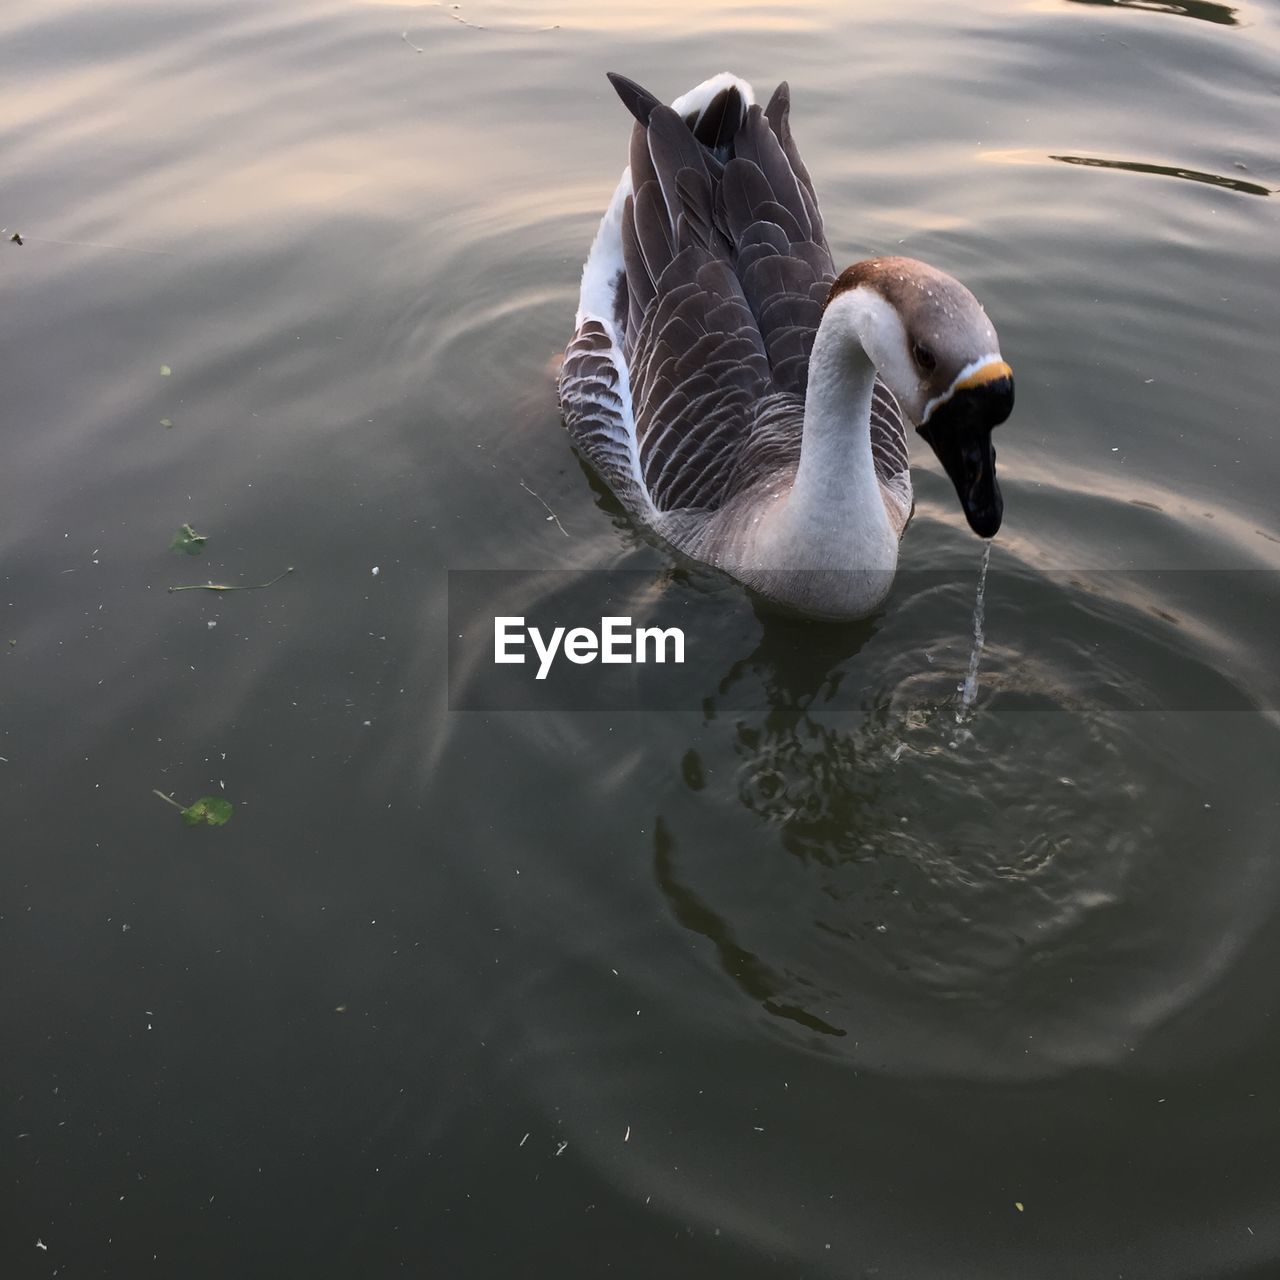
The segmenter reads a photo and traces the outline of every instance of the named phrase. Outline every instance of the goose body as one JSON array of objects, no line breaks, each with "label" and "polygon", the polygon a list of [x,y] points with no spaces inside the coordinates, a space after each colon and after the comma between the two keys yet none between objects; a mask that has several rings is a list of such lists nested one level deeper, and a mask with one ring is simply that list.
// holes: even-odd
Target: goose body
[{"label": "goose body", "polygon": [[940,271],[907,258],[873,258],[836,275],[811,179],[792,138],[785,81],[762,110],[746,81],[721,73],[666,106],[630,80],[609,77],[634,118],[629,159],[584,266],[578,312],[560,376],[560,400],[571,439],[633,516],[691,558],[722,570],[776,606],[817,618],[854,619],[873,613],[889,593],[913,502],[907,443],[908,421],[928,440],[951,477],[971,526],[983,537],[997,532],[1002,510],[989,434],[1012,407],[1012,378],[987,315],[966,288]]}]

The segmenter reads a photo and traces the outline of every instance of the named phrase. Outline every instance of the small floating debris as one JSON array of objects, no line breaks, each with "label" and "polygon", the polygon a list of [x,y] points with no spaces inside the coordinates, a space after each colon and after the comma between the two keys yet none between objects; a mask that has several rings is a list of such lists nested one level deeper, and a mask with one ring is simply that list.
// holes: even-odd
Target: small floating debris
[{"label": "small floating debris", "polygon": [[272,586],[294,572],[294,567],[288,567],[281,573],[269,581],[258,584],[248,584],[234,585],[209,583],[171,586],[166,589],[171,593],[193,590],[206,590],[218,592],[247,591],[264,589]]},{"label": "small floating debris", "polygon": [[205,796],[198,799],[190,805],[185,807],[158,789],[153,789],[153,793],[180,812],[184,822],[190,826],[204,825],[215,826],[225,825],[232,815],[234,805],[223,797]]},{"label": "small floating debris", "polygon": [[1266,197],[1274,194],[1272,189],[1264,185],[1203,171],[1199,171],[1181,167],[1076,155],[1049,155],[1050,160],[1074,165],[1181,179],[1215,186],[1240,193]]},{"label": "small floating debris", "polygon": [[203,551],[207,542],[207,536],[197,533],[190,524],[184,523],[171,540],[170,549],[176,552],[193,556],[200,555]]},{"label": "small floating debris", "polygon": [[564,528],[556,514],[539,494],[530,488],[524,481],[520,480],[518,485],[537,500],[547,512],[546,522],[554,522],[556,526],[564,536],[569,537],[568,531]]}]

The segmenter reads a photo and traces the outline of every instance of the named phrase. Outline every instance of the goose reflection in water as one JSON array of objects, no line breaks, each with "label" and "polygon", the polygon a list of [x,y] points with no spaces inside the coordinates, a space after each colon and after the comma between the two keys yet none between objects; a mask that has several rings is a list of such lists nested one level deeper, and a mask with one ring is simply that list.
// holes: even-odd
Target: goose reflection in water
[{"label": "goose reflection in water", "polygon": [[[738,804],[774,832],[782,849],[802,865],[820,869],[821,899],[836,912],[810,921],[817,930],[845,943],[870,939],[882,925],[866,914],[882,896],[899,892],[883,875],[879,860],[901,840],[891,771],[904,750],[903,723],[888,698],[858,687],[857,657],[878,630],[877,620],[832,627],[760,613],[760,637],[750,653],[734,661],[702,704],[704,726],[731,725],[728,745],[737,781],[732,793]],[[768,1013],[825,1036],[844,1037],[848,1030],[823,1013],[838,993],[802,975],[794,964],[772,965],[740,940],[729,913],[717,908],[682,869],[682,838],[676,835],[676,821],[659,814],[654,826],[654,878],[680,925],[712,942],[722,971]],[[679,765],[688,792],[704,792],[714,770],[697,746],[689,746]],[[935,724],[936,746],[945,750],[954,704],[944,696],[915,714]],[[848,710],[868,700],[871,708],[852,725]],[[753,683],[763,694],[763,706],[752,692]],[[845,884],[851,870],[857,884]]]},{"label": "goose reflection in water", "polygon": [[[832,859],[831,822],[837,822],[843,831],[848,808],[875,802],[879,788],[877,774],[867,766],[872,758],[886,758],[894,746],[895,731],[884,704],[873,708],[856,732],[822,720],[824,706],[836,718],[842,706],[856,705],[860,691],[852,687],[859,677],[851,662],[875,633],[875,625],[867,623],[832,628],[762,614],[762,636],[752,653],[732,663],[713,696],[703,699],[703,713],[708,722],[718,718],[718,704],[727,701],[735,687],[753,677],[761,683],[767,701],[762,720],[757,725],[740,718],[734,721],[735,750],[742,763],[738,775],[738,796],[744,808],[781,827],[784,847],[798,856],[828,863]],[[686,781],[696,789],[702,768],[696,751],[692,748],[681,765]]]},{"label": "goose reflection in water", "polygon": [[[849,674],[847,665],[876,630],[872,621],[831,628],[762,614],[762,634],[753,652],[733,662],[714,691],[703,700],[704,724],[716,721],[731,692],[750,677],[757,678],[766,690],[766,706],[760,724],[734,719],[734,751],[739,760],[737,795],[743,807],[770,823],[780,825],[783,847],[799,857],[829,862],[836,854],[821,834],[834,809],[858,804],[861,791],[871,800],[877,775],[857,768],[860,756],[875,749],[875,735],[864,742],[818,718],[818,709],[833,702]],[[707,938],[714,945],[720,966],[764,1011],[824,1035],[842,1037],[847,1032],[799,1004],[795,983],[738,941],[732,924],[681,877],[678,842],[666,819],[659,815],[654,828],[654,877],[680,925]],[[707,787],[707,769],[697,747],[689,747],[680,764],[685,785],[696,793]]]}]

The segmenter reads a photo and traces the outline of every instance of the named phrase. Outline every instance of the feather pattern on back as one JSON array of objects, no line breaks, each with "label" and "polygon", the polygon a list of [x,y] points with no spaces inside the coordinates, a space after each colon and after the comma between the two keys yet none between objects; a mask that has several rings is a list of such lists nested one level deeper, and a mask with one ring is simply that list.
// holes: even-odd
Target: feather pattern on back
[{"label": "feather pattern on back", "polygon": [[[793,476],[799,461],[810,354],[835,273],[813,184],[795,146],[789,123],[790,97],[785,81],[762,110],[743,81],[722,74],[667,107],[631,80],[609,77],[634,118],[628,165],[587,263],[576,329],[563,365],[559,395],[573,441],[634,515],[669,528],[685,527],[696,513],[714,514],[757,486]],[[872,403],[871,440],[876,472],[895,525],[905,526],[912,504],[903,416],[888,389],[877,380]]]}]

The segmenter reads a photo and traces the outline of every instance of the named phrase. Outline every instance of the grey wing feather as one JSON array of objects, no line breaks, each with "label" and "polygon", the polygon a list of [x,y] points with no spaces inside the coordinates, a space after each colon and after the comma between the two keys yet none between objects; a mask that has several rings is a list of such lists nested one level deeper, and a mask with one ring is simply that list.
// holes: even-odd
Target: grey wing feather
[{"label": "grey wing feather", "polygon": [[657,97],[632,80],[617,73],[609,72],[606,75],[622,102],[633,115],[640,125],[646,125],[654,108],[662,105]]},{"label": "grey wing feather", "polygon": [[770,127],[760,107],[752,106],[734,143],[734,155],[755,165],[762,173],[772,194],[771,200],[787,210],[795,224],[797,232],[792,239],[808,239],[812,233],[808,210],[802,197],[798,178],[777,136]]},{"label": "grey wing feather", "polygon": [[660,106],[652,112],[647,132],[650,157],[665,200],[672,225],[683,207],[678,189],[678,178],[682,170],[689,169],[705,175],[704,149],[678,115],[670,107]]},{"label": "grey wing feather", "polygon": [[896,524],[900,533],[910,518],[913,506],[913,491],[910,477],[906,421],[894,396],[878,378],[874,386],[871,415],[871,443],[876,472],[883,490],[897,512]]},{"label": "grey wing feather", "polygon": [[641,512],[651,507],[634,466],[634,445],[630,432],[625,363],[602,322],[590,319],[584,322],[568,346],[560,376],[560,395],[566,426],[572,438],[620,500],[634,511]]},{"label": "grey wing feather", "polygon": [[792,136],[789,120],[790,106],[790,92],[788,83],[784,80],[778,86],[765,109],[764,113],[800,185],[802,197],[810,216],[812,235],[815,241],[825,245],[822,220],[813,183]]},{"label": "grey wing feather", "polygon": [[716,94],[703,110],[685,121],[697,140],[706,147],[712,160],[721,164],[729,158],[729,149],[742,121],[744,105],[741,96],[735,88],[727,87]]}]

